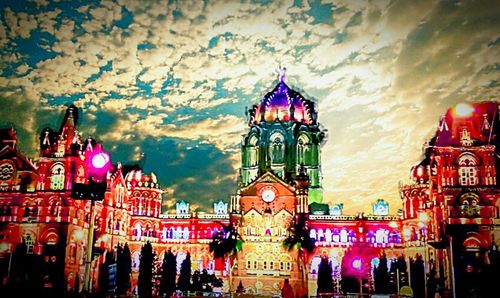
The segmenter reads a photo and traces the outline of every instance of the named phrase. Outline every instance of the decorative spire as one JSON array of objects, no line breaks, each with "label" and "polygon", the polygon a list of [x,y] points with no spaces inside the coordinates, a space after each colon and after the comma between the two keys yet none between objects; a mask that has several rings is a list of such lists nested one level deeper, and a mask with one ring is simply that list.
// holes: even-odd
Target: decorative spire
[{"label": "decorative spire", "polygon": [[444,130],[449,131],[449,130],[445,117],[446,116],[442,116],[440,120],[439,130],[442,132]]},{"label": "decorative spire", "polygon": [[488,130],[490,129],[490,125],[488,119],[487,120],[488,114],[483,114],[483,119],[482,130]]},{"label": "decorative spire", "polygon": [[44,139],[42,143],[42,145],[50,146],[51,145],[49,135],[49,130],[46,130],[45,133]]},{"label": "decorative spire", "polygon": [[279,74],[279,79],[280,83],[285,83],[286,75],[286,67],[282,67],[281,69],[280,67]]}]

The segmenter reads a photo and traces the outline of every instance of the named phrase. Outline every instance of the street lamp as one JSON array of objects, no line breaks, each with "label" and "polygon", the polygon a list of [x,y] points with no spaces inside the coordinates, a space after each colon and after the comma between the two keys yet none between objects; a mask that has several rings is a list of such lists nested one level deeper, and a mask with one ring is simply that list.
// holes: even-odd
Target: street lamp
[{"label": "street lamp", "polygon": [[362,259],[359,257],[355,257],[352,261],[352,267],[357,273],[359,281],[360,289],[360,296],[362,297]]},{"label": "street lamp", "polygon": [[[84,290],[89,291],[90,289],[90,265],[92,261],[95,208],[94,208],[96,200],[103,200],[107,185],[106,176],[111,167],[110,154],[102,150],[101,144],[97,143],[94,147],[90,146],[89,147],[91,149],[84,152],[84,159],[86,166],[88,180],[87,183],[73,183],[72,192],[73,199],[90,200],[91,204],[90,209],[90,218],[88,235],[87,240],[87,244],[85,268],[85,275]],[[89,146],[93,139],[89,138]]]},{"label": "street lamp", "polygon": [[427,224],[429,220],[429,216],[425,212],[421,212],[418,216],[419,220],[418,225],[421,230],[423,234],[422,236],[424,243],[424,286],[425,296],[427,293],[427,274],[430,270],[428,263],[428,256],[427,237],[428,233],[427,228]]}]

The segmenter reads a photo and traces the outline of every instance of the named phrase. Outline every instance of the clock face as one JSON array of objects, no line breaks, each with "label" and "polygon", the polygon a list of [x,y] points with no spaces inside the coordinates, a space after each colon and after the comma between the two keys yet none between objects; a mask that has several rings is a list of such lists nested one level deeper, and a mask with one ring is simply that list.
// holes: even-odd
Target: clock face
[{"label": "clock face", "polygon": [[5,181],[9,180],[12,176],[14,172],[14,169],[12,165],[8,163],[4,163],[0,165],[0,179],[1,181]]},{"label": "clock face", "polygon": [[273,201],[274,200],[276,195],[274,191],[271,189],[265,189],[262,193],[262,199],[266,202],[268,203]]}]

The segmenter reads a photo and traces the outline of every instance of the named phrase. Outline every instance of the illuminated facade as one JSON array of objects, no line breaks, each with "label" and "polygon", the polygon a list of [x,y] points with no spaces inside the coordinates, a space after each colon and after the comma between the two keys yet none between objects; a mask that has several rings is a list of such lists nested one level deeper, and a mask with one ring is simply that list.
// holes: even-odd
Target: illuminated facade
[{"label": "illuminated facade", "polygon": [[[97,288],[100,265],[104,260],[106,251],[120,243],[128,243],[132,257],[132,288],[136,288],[141,246],[149,240],[160,259],[168,249],[177,254],[178,267],[189,251],[194,269],[207,269],[221,275],[234,292],[240,281],[248,293],[276,294],[280,292],[284,277],[288,278],[297,292],[302,276],[296,251],[283,250],[282,242],[288,234],[288,228],[300,213],[305,215],[317,248],[307,261],[308,292],[315,295],[318,266],[322,256],[328,257],[332,265],[336,291],[342,275],[362,275],[366,281],[364,292],[373,289],[373,269],[382,252],[390,259],[403,255],[408,262],[418,254],[425,257],[427,270],[436,269],[438,275],[443,277],[445,289],[465,291],[476,286],[467,284],[467,276],[485,268],[489,250],[498,239],[498,143],[498,103],[459,106],[447,112],[440,121],[437,135],[427,144],[423,161],[410,171],[414,184],[400,186],[403,208],[401,214],[391,216],[388,204],[383,200],[373,201],[371,214],[344,215],[343,204],[330,205],[322,204],[320,147],[326,136],[319,124],[314,104],[286,85],[283,75],[277,86],[249,111],[249,130],[242,140],[242,164],[238,192],[227,202],[215,202],[212,213],[192,213],[188,202],[182,201],[171,207],[171,213],[161,211],[162,192],[155,173],[143,173],[140,168],[116,165],[105,175],[107,187],[102,201],[95,202],[94,257],[91,266],[92,288]],[[45,274],[48,282],[66,289],[83,286],[88,233],[90,220],[90,201],[73,199],[72,190],[78,183],[87,183],[91,174],[90,158],[103,147],[91,138],[83,140],[77,129],[78,111],[75,106],[69,106],[59,131],[46,128],[40,134],[40,157],[32,162],[17,150],[17,138],[14,129],[0,130],[0,259],[2,279],[8,274],[9,256],[17,244],[24,241],[28,255],[34,258],[40,256],[52,266]],[[229,222],[236,225],[245,242],[229,277],[230,265],[220,260],[214,261],[208,249],[211,236]],[[454,281],[452,276],[453,261],[456,271]],[[59,281],[57,272],[63,273],[64,279]]]},{"label": "illuminated facade", "polygon": [[499,148],[500,134],[498,115],[499,104],[494,101],[474,104],[461,104],[449,109],[441,119],[435,136],[425,146],[424,157],[421,163],[411,169],[411,177],[415,183],[408,185],[402,185],[400,189],[403,202],[403,232],[409,247],[419,246],[426,249],[420,250],[429,260],[428,270],[435,269],[438,275],[445,279],[447,287],[455,293],[457,297],[468,297],[486,287],[491,266],[499,265],[491,259],[500,245],[499,192],[497,185],[499,177]]}]

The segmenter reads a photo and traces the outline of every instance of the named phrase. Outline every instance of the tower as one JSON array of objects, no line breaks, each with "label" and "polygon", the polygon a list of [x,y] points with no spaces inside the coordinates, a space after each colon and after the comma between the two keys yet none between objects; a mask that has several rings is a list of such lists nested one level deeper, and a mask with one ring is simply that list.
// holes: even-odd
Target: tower
[{"label": "tower", "polygon": [[285,181],[291,181],[297,177],[302,165],[309,179],[308,193],[310,202],[322,203],[322,198],[320,148],[325,138],[325,131],[321,129],[317,119],[317,113],[314,102],[305,98],[298,92],[285,85],[285,78],[282,73],[279,82],[272,91],[268,92],[262,99],[258,105],[254,105],[249,112],[249,130],[242,140],[242,160],[241,181],[244,186],[248,185],[258,177],[267,172],[271,172]]}]

